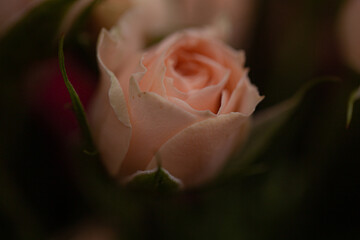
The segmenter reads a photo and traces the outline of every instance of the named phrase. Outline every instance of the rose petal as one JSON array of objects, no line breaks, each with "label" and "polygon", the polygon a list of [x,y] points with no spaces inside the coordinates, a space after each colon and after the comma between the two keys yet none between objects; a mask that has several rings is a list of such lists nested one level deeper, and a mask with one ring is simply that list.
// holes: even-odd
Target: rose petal
[{"label": "rose petal", "polygon": [[224,89],[221,94],[221,102],[220,107],[218,111],[218,114],[220,114],[224,111],[223,110],[227,105],[230,97],[229,95],[229,91],[225,89]]},{"label": "rose petal", "polygon": [[[167,59],[167,76],[170,77],[165,79],[165,85],[167,96],[176,97],[186,102],[196,110],[211,110],[214,114],[218,112],[221,105],[221,93],[230,76],[229,70],[225,68],[213,59],[203,55],[201,55],[196,51],[206,51],[202,49],[204,44],[200,44],[204,40],[201,38],[196,40],[192,39],[191,42],[191,47],[187,46],[188,50],[182,49],[182,44],[186,43],[187,40],[182,40],[187,38],[192,34],[190,30],[188,34],[183,34],[182,38],[178,39],[185,41],[185,43],[175,44],[179,48],[170,52],[175,57]],[[182,60],[187,63],[192,62],[196,62],[200,64],[199,69],[195,70],[194,75],[188,76],[184,76],[176,70],[176,65],[180,64]],[[223,56],[216,52],[212,57],[218,57],[223,63]],[[206,68],[208,73],[204,76],[199,74],[203,72],[196,72]],[[213,48],[218,47],[218,42],[213,42]],[[177,59],[180,57],[183,59]]]},{"label": "rose petal", "polygon": [[186,48],[194,48],[194,52],[198,52],[201,56],[201,54],[215,60],[218,58],[222,59],[223,55],[221,51],[216,47],[212,45],[221,43],[213,39],[209,39],[205,31],[186,30],[172,35],[166,39],[162,43],[162,44],[153,49],[148,51],[144,56],[142,60],[143,65],[147,70],[146,74],[144,73],[139,84],[142,91],[149,91],[157,93],[162,96],[166,97],[166,92],[164,87],[163,76],[166,72],[165,60],[167,59],[170,54],[183,46],[186,46]]},{"label": "rose petal", "polygon": [[174,79],[174,86],[180,91],[185,93],[191,90],[197,89],[201,89],[208,81],[212,79],[210,74],[211,68],[198,59],[199,55],[192,53],[185,52],[181,53],[177,53],[173,58],[171,55],[167,61],[167,76]]},{"label": "rose petal", "polygon": [[[132,33],[127,31],[122,32],[124,33],[128,32],[127,35],[120,36],[118,32],[113,29],[110,33],[104,29],[103,29],[100,34],[98,45],[98,58],[99,64],[103,68],[115,74],[119,81],[124,93],[126,98],[128,97],[129,78],[136,68],[140,60],[141,54],[139,48],[141,47],[141,43],[138,41],[133,41],[133,37],[132,34],[136,35],[136,33]],[[123,24],[123,29],[125,28],[126,24]]]},{"label": "rose petal", "polygon": [[224,55],[223,66],[226,68],[231,69],[231,74],[230,78],[226,87],[230,92],[230,93],[235,89],[238,84],[240,79],[242,78],[244,74],[246,69],[244,68],[245,62],[245,52],[241,50],[239,51],[235,51],[234,49],[227,47],[229,46],[224,45],[224,50],[225,48]]},{"label": "rose petal", "polygon": [[249,117],[254,111],[256,106],[264,97],[260,96],[256,87],[250,83],[248,76],[246,72],[238,83],[235,89],[232,93],[228,102],[221,111],[220,114],[224,114],[232,112],[239,112]]},{"label": "rose petal", "polygon": [[148,64],[147,54],[144,54],[141,60],[140,64],[141,72],[137,72],[136,74],[137,78],[136,79],[139,86],[142,91],[147,92],[152,92],[157,93],[157,94],[166,98],[166,91],[164,85],[164,80],[166,69],[163,59],[164,59],[164,56],[159,57],[159,59]]},{"label": "rose petal", "polygon": [[181,99],[194,109],[201,111],[208,110],[216,114],[221,106],[221,93],[225,84],[226,84],[229,74],[229,72],[219,84],[207,87],[193,93],[182,94],[176,91],[176,88],[169,86],[168,89],[169,95],[176,96],[176,98]]},{"label": "rose petal", "polygon": [[191,113],[195,115],[200,119],[203,120],[212,117],[216,117],[216,114],[215,114],[209,110],[197,110],[192,107],[186,102],[178,98],[172,97],[168,97],[168,99],[171,103],[172,102],[180,107],[186,111]]},{"label": "rose petal", "polygon": [[[220,115],[215,118],[211,118],[194,124],[180,132],[168,141],[161,147],[156,155],[160,158],[161,166],[170,172],[175,177],[181,179],[186,187],[192,187],[197,186],[208,181],[220,171],[224,163],[236,144],[240,143],[246,137],[246,133],[248,128],[249,118],[237,113],[231,113],[229,114]],[[155,156],[146,168],[151,169],[156,168],[157,164]]]},{"label": "rose petal", "polygon": [[[92,106],[91,117],[92,132],[100,153],[105,162],[105,166],[112,175],[116,175],[120,168],[123,160],[128,150],[131,137],[131,124],[126,102],[127,96],[127,92],[122,89],[127,89],[126,76],[119,82],[113,71],[120,70],[115,63],[117,61],[124,61],[124,50],[118,41],[120,37],[115,31],[109,32],[103,30],[99,38],[98,49],[98,60],[101,72],[101,79],[99,89]],[[134,46],[131,50],[134,52],[137,46]],[[126,65],[131,67],[133,63]],[[107,127],[112,125],[112,128]],[[129,73],[129,78],[131,73]]]},{"label": "rose petal", "polygon": [[[131,126],[125,98],[122,90],[118,81],[114,75],[104,69],[102,69],[104,73],[99,87],[98,94],[90,112],[92,113],[90,123],[92,127],[92,133],[106,166],[111,175],[116,175],[120,168],[124,157],[127,153],[130,142],[131,134]],[[107,126],[113,126],[110,128]]]},{"label": "rose petal", "polygon": [[[184,93],[191,91],[200,91],[204,88],[210,86],[215,85],[224,80],[224,76],[228,74],[229,70],[225,68],[217,62],[212,59],[196,53],[181,53],[181,60],[175,59],[170,58],[167,62],[167,76],[174,79],[174,86],[180,91]],[[186,63],[181,63],[182,60]]]},{"label": "rose petal", "polygon": [[173,103],[166,100],[166,99],[155,93],[149,92],[142,92],[139,87],[136,80],[133,76],[130,81],[129,105],[131,121],[133,129],[129,150],[123,163],[120,174],[121,177],[132,174],[138,170],[144,170],[160,147],[170,138],[183,129],[198,121],[203,120],[200,117],[184,110]]}]

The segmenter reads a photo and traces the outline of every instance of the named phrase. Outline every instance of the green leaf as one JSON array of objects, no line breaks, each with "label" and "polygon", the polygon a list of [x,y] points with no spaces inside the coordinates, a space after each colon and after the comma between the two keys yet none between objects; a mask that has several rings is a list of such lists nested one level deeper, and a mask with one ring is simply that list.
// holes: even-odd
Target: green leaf
[{"label": "green leaf", "polygon": [[79,97],[68,78],[65,67],[63,48],[64,40],[64,35],[60,40],[58,56],[59,56],[59,62],[61,73],[68,91],[70,95],[71,100],[73,109],[75,113],[77,120],[80,126],[81,131],[85,140],[85,153],[92,155],[97,153],[94,146],[91,135],[85,112],[83,106]]},{"label": "green leaf", "polygon": [[153,170],[147,171],[139,172],[133,176],[126,186],[130,188],[155,192],[175,192],[181,188],[181,182],[176,179],[170,175],[167,171],[163,169],[159,166],[158,168]]},{"label": "green leaf", "polygon": [[240,173],[247,174],[253,172],[260,172],[256,169],[261,169],[260,173],[265,168],[261,165],[255,166],[255,170],[250,167],[250,164],[254,162],[256,159],[266,148],[278,131],[287,121],[292,115],[299,104],[307,92],[316,85],[324,82],[335,81],[339,79],[327,77],[308,82],[302,87],[294,96],[287,100],[261,112],[255,116],[254,122],[252,128],[250,135],[246,143],[239,152],[236,152],[225,167],[222,176],[229,176]]},{"label": "green leaf", "polygon": [[347,118],[346,127],[348,128],[351,122],[353,113],[353,107],[356,101],[360,99],[360,85],[358,88],[351,93],[349,98],[347,112]]}]

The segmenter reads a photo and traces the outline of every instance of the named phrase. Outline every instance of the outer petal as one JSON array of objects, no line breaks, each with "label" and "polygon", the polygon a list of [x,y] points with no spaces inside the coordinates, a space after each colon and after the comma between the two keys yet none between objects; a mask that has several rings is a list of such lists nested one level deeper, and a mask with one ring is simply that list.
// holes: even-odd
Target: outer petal
[{"label": "outer petal", "polygon": [[[163,168],[169,171],[171,175],[183,181],[185,187],[194,187],[208,181],[218,173],[229,155],[234,148],[235,145],[240,143],[246,137],[249,124],[249,118],[239,113],[230,113],[196,123],[180,132],[164,144],[157,153],[157,157],[159,157]],[[157,165],[157,161],[154,157],[146,169],[154,169]]]},{"label": "outer petal", "polygon": [[125,177],[136,172],[138,170],[144,170],[155,154],[164,143],[169,139],[185,128],[198,121],[203,120],[201,117],[191,113],[155,93],[149,92],[141,92],[136,79],[133,76],[130,81],[129,107],[133,131],[129,150],[126,156],[120,171],[120,177]]},{"label": "outer petal", "polygon": [[109,32],[103,29],[100,35],[98,45],[98,58],[99,64],[103,67],[107,69],[106,71],[111,71],[119,80],[121,86],[124,91],[125,97],[128,98],[127,90],[129,85],[128,83],[131,75],[134,71],[140,60],[141,53],[140,50],[142,46],[142,42],[137,39],[139,33],[136,29],[136,25],[132,30],[129,23],[125,22],[131,20],[131,17],[136,17],[136,12],[130,12],[125,18],[118,26],[114,28]]},{"label": "outer petal", "polygon": [[117,175],[128,151],[132,134],[132,128],[128,108],[128,98],[129,80],[140,60],[141,50],[143,46],[143,31],[141,23],[135,20],[143,13],[140,10],[136,9],[127,13],[118,24],[109,32],[103,29],[100,35],[97,49],[99,66],[100,66],[102,76],[99,88],[98,95],[94,100],[92,114],[93,135],[106,166],[109,172],[113,175]]},{"label": "outer petal", "polygon": [[92,134],[104,161],[106,167],[111,175],[116,175],[128,150],[131,136],[131,127],[125,99],[121,88],[115,76],[111,72],[107,73],[104,73],[101,81],[97,95],[93,103],[91,113],[91,119],[90,123],[92,127]]},{"label": "outer petal", "polygon": [[123,89],[115,75],[110,69],[116,70],[115,66],[111,65],[110,63],[114,56],[110,50],[113,46],[114,51],[120,51],[120,48],[115,45],[116,43],[110,34],[103,30],[99,38],[98,51],[98,59],[101,72],[101,79],[97,94],[92,105],[91,116],[92,133],[104,161],[106,167],[111,175],[116,175],[118,172],[129,147],[131,135],[131,127],[129,114],[127,108],[127,101]]}]

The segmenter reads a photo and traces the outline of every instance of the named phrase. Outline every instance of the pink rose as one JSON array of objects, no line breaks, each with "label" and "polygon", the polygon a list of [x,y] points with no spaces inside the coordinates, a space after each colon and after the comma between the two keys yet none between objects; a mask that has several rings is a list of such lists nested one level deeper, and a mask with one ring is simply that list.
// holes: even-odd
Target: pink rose
[{"label": "pink rose", "polygon": [[246,39],[245,35],[248,35],[249,29],[248,29],[252,24],[254,12],[257,2],[253,0],[181,0],[179,1],[175,1],[178,7],[175,11],[178,15],[177,18],[183,22],[182,25],[206,25],[213,22],[222,17],[225,17],[228,21],[230,25],[230,33],[229,31],[230,42],[236,45],[240,43],[243,44]]},{"label": "pink rose", "polygon": [[344,56],[347,62],[355,69],[360,73],[360,0],[349,0],[345,4],[340,16],[339,27],[339,35]]},{"label": "pink rose", "polygon": [[17,21],[25,14],[34,7],[44,1],[45,0],[13,0],[9,1],[0,1],[0,34],[1,34],[8,28]]},{"label": "pink rose", "polygon": [[210,180],[218,173],[235,147],[245,140],[250,121],[250,117],[256,106],[262,98],[259,94],[257,88],[251,84],[247,75],[248,69],[244,68],[245,57],[242,51],[237,52],[213,36],[214,32],[210,29],[181,31],[169,36],[157,45],[144,51],[140,21],[123,21],[109,32],[103,30],[100,36],[98,46],[98,59],[101,71],[101,81],[91,110],[91,123],[93,135],[107,170],[122,181],[135,174],[156,168],[159,161],[162,167],[187,187],[197,186]]},{"label": "pink rose", "polygon": [[252,24],[255,6],[257,1],[251,0],[150,0],[104,0],[93,10],[93,25],[105,27],[110,27],[116,24],[121,15],[129,8],[136,8],[146,11],[146,14],[151,15],[150,24],[148,32],[153,37],[161,36],[185,27],[203,26],[216,23],[222,20],[226,20],[220,22],[226,22],[224,31],[230,42],[234,44],[244,43],[246,33],[250,32],[248,27]]}]

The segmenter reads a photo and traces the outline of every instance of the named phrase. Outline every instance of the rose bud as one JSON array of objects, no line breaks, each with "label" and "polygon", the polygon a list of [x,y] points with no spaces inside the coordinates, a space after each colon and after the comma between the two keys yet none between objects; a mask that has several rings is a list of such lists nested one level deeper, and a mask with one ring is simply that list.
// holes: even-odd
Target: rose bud
[{"label": "rose bud", "polygon": [[244,68],[245,57],[242,51],[237,52],[216,38],[210,28],[200,30],[190,29],[175,33],[149,49],[143,49],[143,23],[138,15],[130,13],[110,31],[103,30],[99,38],[97,54],[101,73],[101,81],[90,112],[90,123],[94,139],[106,167],[109,173],[123,182],[130,176],[143,171],[156,169],[160,161],[163,169],[167,170],[171,176],[180,181],[186,187],[195,187],[207,182],[216,176],[233,150],[246,139],[251,116],[256,106],[262,99],[256,87],[249,82],[248,69]]},{"label": "rose bud", "polygon": [[341,45],[343,52],[344,57],[349,65],[360,73],[360,0],[348,0],[342,10],[339,21],[339,36]]}]

